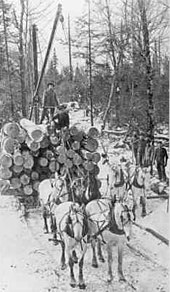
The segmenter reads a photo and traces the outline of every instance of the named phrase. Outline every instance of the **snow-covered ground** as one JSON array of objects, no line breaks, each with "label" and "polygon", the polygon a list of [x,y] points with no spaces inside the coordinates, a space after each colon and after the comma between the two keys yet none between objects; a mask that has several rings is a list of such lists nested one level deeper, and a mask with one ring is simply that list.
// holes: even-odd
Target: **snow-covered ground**
[{"label": "snow-covered ground", "polygon": [[[60,271],[60,246],[55,246],[48,240],[51,235],[44,234],[42,217],[39,211],[32,210],[26,222],[22,216],[22,212],[17,210],[17,204],[15,199],[11,196],[0,196],[0,292],[62,292],[81,291],[77,288],[71,288],[69,284],[69,271],[68,267],[65,271]],[[114,261],[113,260],[114,279],[112,284],[107,283],[107,260],[105,246],[103,247],[106,263],[99,263],[99,268],[95,269],[91,267],[91,249],[89,245],[86,256],[84,267],[84,277],[87,285],[86,292],[128,292],[132,291],[147,292],[169,292],[169,279],[168,275],[169,263],[169,247],[149,233],[134,226],[133,229],[133,237],[130,243],[131,249],[125,245],[123,269],[127,282],[121,284],[118,280],[117,271],[117,248],[115,247],[113,255]],[[138,217],[137,222],[143,226],[151,228],[159,233],[166,238],[169,238],[169,214],[167,211],[167,200],[163,199],[154,199],[147,202],[148,215],[144,218]],[[106,138],[102,141],[107,147],[111,157],[114,161],[119,159],[123,155],[130,156],[130,152],[126,149],[120,148],[116,150],[113,146],[115,142]],[[84,112],[81,110],[72,113],[71,123],[74,124],[77,120],[86,131],[90,126],[90,119],[84,116]],[[99,176],[102,180],[102,189],[103,195],[107,186],[106,177],[108,173],[108,167],[100,162],[100,172]],[[155,195],[152,190],[148,190],[149,195]],[[95,124],[100,130],[100,123]],[[76,267],[75,275],[77,276],[78,268]],[[99,151],[102,151],[100,144]]]}]

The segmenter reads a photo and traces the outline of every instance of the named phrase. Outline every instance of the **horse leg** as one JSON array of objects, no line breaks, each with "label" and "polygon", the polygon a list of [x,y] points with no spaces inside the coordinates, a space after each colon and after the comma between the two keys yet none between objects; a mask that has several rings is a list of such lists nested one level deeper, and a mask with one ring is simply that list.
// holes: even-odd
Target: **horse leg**
[{"label": "horse leg", "polygon": [[62,250],[61,261],[61,270],[62,270],[66,269],[66,265],[65,261],[66,263],[65,256],[65,245],[64,241],[62,241],[60,242]]},{"label": "horse leg", "polygon": [[133,218],[135,222],[136,218],[136,204],[134,202],[132,209],[133,217],[135,218]]},{"label": "horse leg", "polygon": [[142,207],[142,211],[141,215],[142,217],[146,216],[146,200],[144,196],[141,196],[140,199],[140,203]]},{"label": "horse leg", "polygon": [[47,221],[47,215],[45,210],[43,210],[43,214],[44,224],[45,233],[49,233]]},{"label": "horse leg", "polygon": [[125,281],[125,278],[124,278],[122,266],[123,262],[123,245],[119,243],[118,246],[118,271],[119,281]]},{"label": "horse leg", "polygon": [[113,257],[112,256],[112,247],[109,243],[107,246],[107,252],[108,260],[107,258],[108,262],[108,275],[107,282],[110,282],[108,283],[112,282],[113,279],[112,268]]},{"label": "horse leg", "polygon": [[79,288],[81,289],[85,289],[86,287],[86,285],[83,278],[83,269],[84,259],[84,255],[83,255],[79,263]]},{"label": "horse leg", "polygon": [[75,264],[78,263],[78,258],[75,250],[73,250],[72,253],[72,259]]},{"label": "horse leg", "polygon": [[100,262],[105,262],[105,260],[102,253],[101,245],[101,241],[99,238],[97,241],[97,245],[98,257]]},{"label": "horse leg", "polygon": [[51,233],[55,232],[54,231],[54,221],[53,216],[54,215],[50,214],[50,225]]},{"label": "horse leg", "polygon": [[76,281],[74,275],[74,263],[72,259],[72,257],[73,256],[69,255],[69,261],[70,275],[71,281],[70,282],[70,286],[74,288],[75,286],[76,288]]},{"label": "horse leg", "polygon": [[96,254],[96,248],[95,250],[96,244],[95,240],[94,238],[91,242],[93,256],[92,259],[92,267],[97,268],[98,268],[98,266]]}]

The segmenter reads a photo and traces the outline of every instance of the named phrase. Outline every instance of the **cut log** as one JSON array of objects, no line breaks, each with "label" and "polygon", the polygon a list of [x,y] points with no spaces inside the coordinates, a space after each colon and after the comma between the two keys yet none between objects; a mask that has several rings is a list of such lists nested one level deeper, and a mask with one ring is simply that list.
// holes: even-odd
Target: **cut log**
[{"label": "cut log", "polygon": [[53,173],[54,173],[59,170],[60,167],[58,162],[54,159],[52,159],[49,164],[49,170]]},{"label": "cut log", "polygon": [[9,122],[11,123],[6,123],[3,128],[4,133],[9,137],[13,139],[16,139],[18,137],[20,130],[20,128],[18,124],[14,122]]},{"label": "cut log", "polygon": [[11,186],[13,189],[17,189],[21,187],[21,182],[19,178],[18,177],[15,177],[11,178],[10,182]]},{"label": "cut log", "polygon": [[18,174],[20,174],[23,170],[23,165],[21,166],[13,165],[12,168],[13,173]]},{"label": "cut log", "polygon": [[80,142],[76,141],[74,141],[71,146],[74,151],[75,149],[75,151],[80,149]]},{"label": "cut log", "polygon": [[46,148],[50,145],[50,141],[48,137],[46,136],[45,135],[40,143],[40,148]]},{"label": "cut log", "polygon": [[78,135],[79,131],[77,127],[76,126],[72,126],[71,128],[70,126],[70,134],[71,136],[75,136]]},{"label": "cut log", "polygon": [[61,164],[62,164],[66,163],[66,159],[67,159],[66,155],[63,153],[61,153],[57,158],[58,162]]},{"label": "cut log", "polygon": [[34,181],[33,184],[33,189],[38,192],[40,182],[38,181]]},{"label": "cut log", "polygon": [[26,143],[30,150],[34,152],[38,151],[40,148],[40,143],[33,140],[29,137],[27,136],[25,140]]},{"label": "cut log", "polygon": [[66,152],[67,157],[72,158],[74,157],[75,153],[75,151],[71,149],[67,150],[67,154]]},{"label": "cut log", "polygon": [[62,145],[56,147],[56,152],[58,155],[63,154],[65,155],[66,153],[66,148]]},{"label": "cut log", "polygon": [[48,165],[48,159],[44,157],[40,157],[38,161],[38,162],[40,166],[45,167]]},{"label": "cut log", "polygon": [[27,136],[27,132],[22,128],[20,128],[20,130],[19,134],[16,139],[17,139],[17,140],[20,144],[24,143],[25,140]]},{"label": "cut log", "polygon": [[24,185],[23,190],[25,195],[30,195],[34,192],[33,191],[32,185],[29,184],[25,186]]},{"label": "cut log", "polygon": [[92,161],[97,164],[100,160],[101,158],[100,153],[96,152],[92,154]]},{"label": "cut log", "polygon": [[83,165],[84,165],[84,168],[88,171],[93,171],[94,167],[94,165],[92,161],[85,161]]},{"label": "cut log", "polygon": [[31,174],[31,179],[34,180],[38,180],[39,178],[39,173],[36,171],[32,171]]},{"label": "cut log", "polygon": [[54,158],[54,153],[50,150],[47,149],[44,154],[47,159],[50,160],[53,158]]},{"label": "cut log", "polygon": [[20,120],[20,124],[27,132],[29,136],[33,141],[38,142],[42,141],[43,137],[46,132],[46,127],[45,129],[44,125],[36,125],[31,121],[24,118]]},{"label": "cut log", "polygon": [[79,154],[75,153],[75,154],[73,158],[73,164],[75,165],[79,165],[83,163],[83,161]]},{"label": "cut log", "polygon": [[69,129],[67,129],[63,131],[63,141],[66,142],[70,139],[70,134]]},{"label": "cut log", "polygon": [[24,174],[20,176],[20,180],[21,184],[25,186],[26,185],[28,185],[30,181],[30,177],[28,175]]},{"label": "cut log", "polygon": [[2,167],[0,169],[0,179],[7,179],[7,180],[11,178],[12,176],[12,172],[8,169],[10,168],[6,168]]},{"label": "cut log", "polygon": [[19,149],[20,145],[18,141],[15,139],[8,137],[7,137],[3,139],[2,144],[2,150],[3,150],[8,153],[13,154],[16,149]]},{"label": "cut log", "polygon": [[77,135],[72,136],[73,140],[80,142],[82,141],[85,136],[85,135],[84,131],[80,130],[82,131],[79,131]]},{"label": "cut log", "polygon": [[73,163],[71,159],[67,158],[65,162],[65,166],[68,168],[72,168],[73,167]]},{"label": "cut log", "polygon": [[6,153],[2,153],[0,156],[0,165],[3,167],[10,168],[12,165],[13,161],[12,160],[12,156],[10,154]]},{"label": "cut log", "polygon": [[84,148],[90,152],[95,152],[97,149],[99,145],[98,146],[98,141],[95,139],[90,137],[89,136],[85,142],[83,142],[83,146],[82,144],[83,148]]},{"label": "cut log", "polygon": [[95,127],[91,127],[88,132],[87,134],[89,136],[87,137],[96,138],[99,136],[99,132],[97,128]]},{"label": "cut log", "polygon": [[25,157],[23,167],[24,165],[24,168],[28,169],[32,169],[32,168],[34,165],[34,161],[33,157],[29,154],[29,155]]},{"label": "cut log", "polygon": [[85,154],[85,158],[90,161],[91,160],[92,162],[93,154],[94,153],[86,152]]},{"label": "cut log", "polygon": [[50,137],[50,141],[52,145],[57,146],[58,145],[60,140],[59,139],[56,135],[51,135]]},{"label": "cut log", "polygon": [[98,165],[94,165],[94,167],[92,171],[96,177],[100,172],[100,167],[99,169]]},{"label": "cut log", "polygon": [[13,156],[13,160],[15,165],[19,166],[23,165],[24,161],[24,157],[22,155],[19,151],[16,151]]}]

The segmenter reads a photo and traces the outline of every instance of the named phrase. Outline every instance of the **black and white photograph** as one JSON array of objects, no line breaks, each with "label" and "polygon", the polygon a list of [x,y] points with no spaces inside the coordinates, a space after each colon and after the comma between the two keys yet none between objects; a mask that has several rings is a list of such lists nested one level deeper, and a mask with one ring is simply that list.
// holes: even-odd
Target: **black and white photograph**
[{"label": "black and white photograph", "polygon": [[167,0],[0,0],[0,292],[170,292],[169,270],[170,266],[169,241],[170,220],[169,213],[169,182],[170,170],[169,147],[169,73],[170,43],[169,34],[170,4]]}]

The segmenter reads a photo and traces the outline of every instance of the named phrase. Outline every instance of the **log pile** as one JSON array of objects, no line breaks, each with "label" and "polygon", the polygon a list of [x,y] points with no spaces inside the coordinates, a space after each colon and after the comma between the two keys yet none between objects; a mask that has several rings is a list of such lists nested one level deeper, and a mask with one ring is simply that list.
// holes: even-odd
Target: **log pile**
[{"label": "log pile", "polygon": [[30,196],[38,195],[37,194],[39,183],[43,180],[48,178],[55,177],[56,172],[60,175],[66,175],[69,186],[70,186],[74,179],[81,178],[87,178],[96,183],[98,189],[100,188],[101,184],[97,177],[99,170],[98,163],[100,160],[100,155],[97,151],[98,145],[97,136],[98,138],[98,131],[95,127],[91,127],[87,133],[75,126],[69,128],[64,128],[59,131],[51,131],[51,129],[44,125],[36,125],[32,122],[26,119],[22,119],[19,124],[13,122],[4,125],[1,132],[0,176],[0,180],[10,180],[11,188],[18,190],[20,194]]}]

